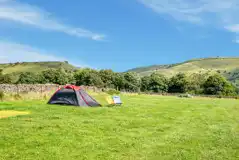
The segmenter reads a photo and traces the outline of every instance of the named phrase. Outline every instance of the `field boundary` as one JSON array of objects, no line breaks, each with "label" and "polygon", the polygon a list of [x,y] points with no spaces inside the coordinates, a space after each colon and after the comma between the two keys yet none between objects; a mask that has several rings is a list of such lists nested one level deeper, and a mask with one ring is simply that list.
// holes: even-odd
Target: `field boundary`
[{"label": "field boundary", "polygon": [[[56,91],[59,88],[63,86],[64,85],[50,84],[0,84],[0,91],[3,91],[5,93],[22,93],[35,92],[39,93],[50,92]],[[95,92],[101,91],[102,89],[96,87],[88,86],[80,86],[82,87],[86,90],[91,90]]]},{"label": "field boundary", "polygon": [[[50,84],[0,84],[0,91],[1,91],[8,94],[8,93],[12,94],[13,93],[17,94],[26,93],[49,93],[54,92],[59,88],[63,86],[64,85]],[[141,94],[150,95],[169,96],[175,96],[187,98],[187,94],[188,93],[156,93],[138,92],[133,92],[121,91],[122,94]],[[204,95],[192,94],[193,97],[215,98],[220,98],[239,99],[239,97],[237,96],[232,96],[214,95]],[[81,86],[84,90],[88,91],[97,92],[101,92],[106,91],[110,88],[100,88],[92,86]],[[190,97],[190,96],[188,97],[189,99]]]}]

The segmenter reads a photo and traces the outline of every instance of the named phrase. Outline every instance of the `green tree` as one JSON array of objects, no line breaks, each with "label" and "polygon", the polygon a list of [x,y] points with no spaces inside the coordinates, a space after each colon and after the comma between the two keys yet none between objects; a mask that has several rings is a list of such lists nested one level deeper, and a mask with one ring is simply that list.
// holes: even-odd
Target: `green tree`
[{"label": "green tree", "polygon": [[13,83],[13,79],[11,75],[7,74],[4,75],[3,73],[3,69],[0,69],[0,84],[9,84]]},{"label": "green tree", "polygon": [[69,76],[65,70],[61,68],[56,70],[56,75],[54,76],[56,76],[55,80],[56,80],[54,83],[62,85],[68,84],[69,82]]},{"label": "green tree", "polygon": [[41,83],[51,83],[56,84],[63,85],[71,83],[73,83],[74,80],[73,73],[67,73],[64,69],[60,68],[58,69],[50,69],[43,71],[39,77]]},{"label": "green tree", "polygon": [[204,92],[205,94],[214,95],[223,95],[228,96],[237,94],[236,93],[236,87],[234,86],[229,82],[223,76],[219,74],[216,74],[209,76],[207,80],[205,82],[203,86],[204,88]]},{"label": "green tree", "polygon": [[56,73],[56,70],[54,69],[48,69],[44,71],[42,71],[41,75],[41,79],[42,83],[54,83],[56,80],[56,75],[55,77]]},{"label": "green tree", "polygon": [[114,88],[114,86],[113,82],[115,77],[114,77],[115,75],[113,71],[111,70],[100,70],[99,73],[99,75],[104,84],[104,86],[102,87],[109,88]]},{"label": "green tree", "polygon": [[239,88],[237,86],[236,88],[236,94],[238,94],[239,96]]},{"label": "green tree", "polygon": [[151,90],[149,88],[150,84],[150,80],[151,80],[150,76],[145,76],[141,78],[141,91],[144,92]]},{"label": "green tree", "polygon": [[13,77],[11,75],[7,74],[1,74],[0,72],[0,84],[12,84],[13,82]]},{"label": "green tree", "polygon": [[67,72],[68,80],[68,84],[74,84],[75,86],[76,82],[74,75],[74,71],[69,71]]},{"label": "green tree", "polygon": [[120,90],[121,90],[125,89],[125,85],[126,81],[123,74],[121,73],[114,73],[114,78],[113,83],[115,87],[115,89]]},{"label": "green tree", "polygon": [[40,84],[44,84],[51,83],[47,80],[49,79],[46,79],[44,75],[44,70],[42,73],[41,71],[38,75],[38,83]]},{"label": "green tree", "polygon": [[129,91],[138,92],[140,89],[141,84],[141,80],[138,74],[134,72],[126,72],[128,73],[124,73],[125,83],[125,89]]},{"label": "green tree", "polygon": [[148,88],[149,90],[154,92],[157,93],[164,93],[168,91],[168,81],[166,77],[158,73],[154,73],[152,74],[151,74]]},{"label": "green tree", "polygon": [[189,82],[187,78],[186,74],[182,73],[178,73],[178,74],[172,77],[169,81],[169,89],[168,89],[170,93],[186,93],[188,90]]},{"label": "green tree", "polygon": [[99,87],[103,87],[103,80],[102,82],[100,75],[99,77],[99,73],[95,70],[91,70],[93,69],[85,68],[87,69],[82,69],[76,72],[74,76],[76,81],[76,85],[94,86]]},{"label": "green tree", "polygon": [[203,85],[207,79],[210,75],[208,73],[202,74],[196,73],[192,73],[194,74],[190,74],[188,77],[188,82],[189,80],[188,87],[188,92],[196,94],[202,94],[203,92]]},{"label": "green tree", "polygon": [[17,82],[19,84],[35,84],[39,83],[38,74],[31,72],[25,72],[21,73]]}]

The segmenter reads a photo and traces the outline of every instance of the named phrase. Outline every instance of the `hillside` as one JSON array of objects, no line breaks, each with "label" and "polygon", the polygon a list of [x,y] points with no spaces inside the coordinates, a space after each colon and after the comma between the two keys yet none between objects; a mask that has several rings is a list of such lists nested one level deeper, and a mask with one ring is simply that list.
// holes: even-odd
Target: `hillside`
[{"label": "hillside", "polygon": [[142,75],[148,75],[153,72],[157,71],[168,76],[173,75],[176,73],[181,72],[198,72],[211,71],[213,70],[218,71],[216,70],[225,71],[231,71],[237,69],[239,69],[239,57],[237,58],[208,58],[191,60],[181,63],[166,65],[156,65],[145,67],[140,67],[129,70],[127,71],[130,72],[136,72]]},{"label": "hillside", "polygon": [[45,70],[49,68],[63,68],[67,70],[73,70],[77,68],[71,65],[66,62],[23,62],[21,63],[16,63],[0,64],[0,69],[3,69],[3,73],[6,74],[18,74],[22,72],[37,72]]},{"label": "hillside", "polygon": [[145,75],[149,75],[154,72],[159,72],[163,74],[168,77],[170,77],[180,72],[187,73],[187,74],[194,73],[216,72],[218,72],[225,76],[231,81],[239,86],[239,57],[234,57],[236,58],[207,58],[190,60],[185,62],[181,63],[166,65],[156,65],[145,67],[141,67],[129,70],[127,71],[130,72],[136,72],[143,76]]}]

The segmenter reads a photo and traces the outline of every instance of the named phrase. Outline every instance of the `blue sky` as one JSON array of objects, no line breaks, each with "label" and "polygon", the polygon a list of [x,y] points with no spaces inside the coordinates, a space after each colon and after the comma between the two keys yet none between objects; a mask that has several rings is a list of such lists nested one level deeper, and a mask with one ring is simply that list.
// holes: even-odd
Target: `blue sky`
[{"label": "blue sky", "polygon": [[174,0],[102,0],[98,1],[94,0],[81,1],[77,0],[64,1],[54,0],[0,0],[0,63],[23,61],[62,61],[67,60],[74,65],[99,69],[111,68],[115,71],[124,71],[136,67],[157,64],[167,64],[184,61],[193,58],[223,56],[239,56],[239,0]]}]

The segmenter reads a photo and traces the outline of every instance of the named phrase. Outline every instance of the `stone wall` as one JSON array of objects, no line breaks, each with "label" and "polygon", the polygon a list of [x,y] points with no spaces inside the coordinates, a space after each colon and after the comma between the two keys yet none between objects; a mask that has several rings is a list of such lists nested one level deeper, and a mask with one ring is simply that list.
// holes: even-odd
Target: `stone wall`
[{"label": "stone wall", "polygon": [[[59,87],[63,87],[61,85],[51,84],[15,84],[0,84],[0,91],[3,91],[5,93],[19,93],[36,92],[40,93],[47,92],[52,92],[56,91]],[[90,90],[96,92],[101,91],[101,89],[95,87],[85,86],[80,86],[82,87],[86,90]]]}]

